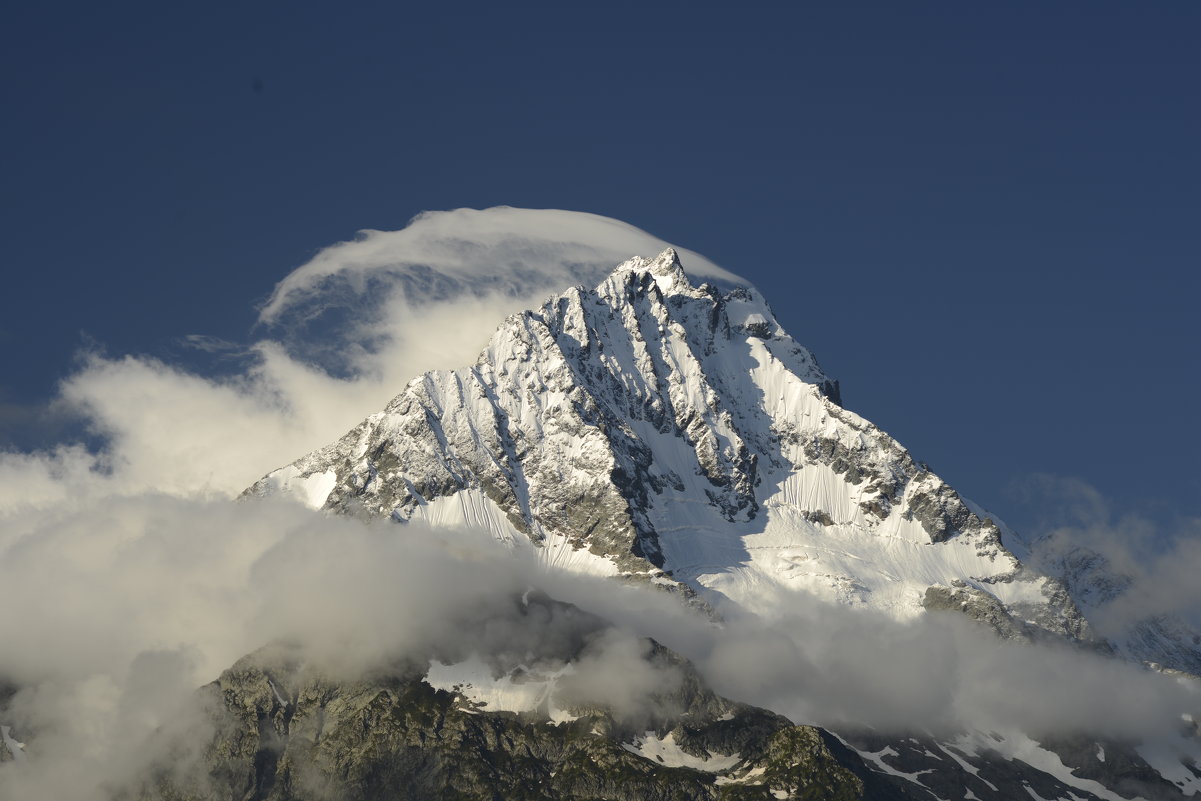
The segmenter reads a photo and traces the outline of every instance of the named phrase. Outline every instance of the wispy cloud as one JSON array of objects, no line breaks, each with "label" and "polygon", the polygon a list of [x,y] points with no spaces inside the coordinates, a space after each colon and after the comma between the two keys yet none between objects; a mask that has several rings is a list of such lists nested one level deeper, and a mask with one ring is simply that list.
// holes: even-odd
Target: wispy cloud
[{"label": "wispy cloud", "polygon": [[1084,557],[1114,580],[1107,591],[1093,595],[1090,616],[1100,631],[1110,637],[1121,637],[1132,625],[1160,616],[1179,616],[1201,632],[1201,540],[1201,518],[1180,518],[1166,522],[1132,512],[1120,512],[1095,488],[1081,480],[1062,476],[1034,475],[1021,485],[1025,500],[1039,510],[1045,525],[1035,533],[1033,555],[1036,565],[1049,572],[1060,572],[1068,559],[1080,563]]},{"label": "wispy cloud", "polygon": [[[406,287],[422,285],[436,292],[503,293],[522,296],[554,287],[595,279],[632,255],[654,255],[670,244],[625,222],[593,214],[553,209],[536,210],[496,207],[482,210],[466,209],[419,214],[405,229],[391,232],[364,230],[355,240],[330,246],[278,283],[259,315],[262,322],[272,324],[298,309],[319,310],[340,298],[335,289],[360,295],[399,284]],[[728,281],[742,280],[696,252],[680,249],[689,272],[701,278]]]}]

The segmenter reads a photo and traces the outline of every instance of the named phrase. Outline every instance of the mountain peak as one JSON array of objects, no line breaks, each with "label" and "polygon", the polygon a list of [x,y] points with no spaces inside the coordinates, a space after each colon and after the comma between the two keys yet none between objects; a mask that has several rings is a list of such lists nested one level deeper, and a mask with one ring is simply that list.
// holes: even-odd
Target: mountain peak
[{"label": "mountain peak", "polygon": [[779,324],[763,297],[752,288],[693,287],[674,248],[651,259],[636,257],[623,263],[595,289],[576,287],[502,323],[472,367],[427,373],[341,440],[263,478],[251,494],[289,493],[315,507],[402,522],[483,526],[514,547],[533,547],[541,559],[568,569],[641,580],[754,610],[778,589],[806,591],[839,603],[876,608],[902,618],[921,613],[928,589],[965,581],[1023,620],[1039,619],[1055,630],[1074,610],[1043,602],[1022,606],[1043,594],[1044,579],[1013,580],[1020,563],[1001,545],[1000,532],[884,432],[838,405],[838,386]]},{"label": "mountain peak", "polygon": [[[667,296],[678,294],[696,295],[696,290],[686,273],[676,250],[669,246],[653,259],[636,256],[618,265],[609,278],[619,278],[623,276],[649,276],[658,287],[661,294]],[[610,281],[605,281],[597,290],[604,292]]]},{"label": "mountain peak", "polygon": [[683,267],[676,250],[672,247],[668,247],[647,264],[647,270],[653,274],[658,275],[663,275],[679,273],[683,273]]}]

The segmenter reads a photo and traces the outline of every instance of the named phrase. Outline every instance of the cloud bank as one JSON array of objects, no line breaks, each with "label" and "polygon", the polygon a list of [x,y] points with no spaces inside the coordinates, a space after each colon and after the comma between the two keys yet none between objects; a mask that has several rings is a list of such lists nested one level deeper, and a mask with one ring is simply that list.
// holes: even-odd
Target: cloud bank
[{"label": "cloud bank", "polygon": [[[496,207],[482,210],[468,209],[422,213],[402,230],[390,232],[363,230],[355,240],[330,246],[279,282],[259,314],[263,323],[278,323],[301,308],[311,314],[337,302],[340,293],[362,294],[391,286],[422,287],[435,293],[459,291],[525,295],[545,287],[599,280],[615,265],[633,255],[655,255],[670,244],[622,221],[594,214],[554,209],[537,210]],[[707,280],[739,282],[743,280],[695,251],[678,248],[689,274]]]},{"label": "cloud bank", "polygon": [[781,592],[776,618],[731,618],[719,625],[680,604],[674,595],[565,573],[538,564],[527,549],[507,550],[482,532],[392,526],[318,514],[288,500],[235,502],[148,495],[104,499],[85,508],[33,514],[20,536],[6,535],[0,547],[0,580],[7,608],[0,618],[0,682],[16,689],[0,716],[28,745],[24,762],[0,764],[0,798],[43,797],[87,801],[103,798],[103,787],[130,779],[155,756],[156,731],[184,729],[190,742],[204,742],[207,729],[188,703],[193,692],[243,655],[275,640],[297,643],[331,676],[351,678],[412,656],[518,653],[571,654],[563,644],[593,630],[591,619],[520,617],[515,602],[531,586],[613,622],[617,631],[590,642],[568,689],[577,699],[602,698],[628,716],[637,713],[646,696],[671,678],[642,664],[637,636],[653,637],[690,658],[719,693],[776,710],[799,722],[941,732],[965,728],[1043,732],[1080,731],[1127,738],[1173,731],[1182,710],[1201,716],[1201,696],[1194,686],[1079,650],[1005,644],[959,618],[932,617],[907,624]]}]

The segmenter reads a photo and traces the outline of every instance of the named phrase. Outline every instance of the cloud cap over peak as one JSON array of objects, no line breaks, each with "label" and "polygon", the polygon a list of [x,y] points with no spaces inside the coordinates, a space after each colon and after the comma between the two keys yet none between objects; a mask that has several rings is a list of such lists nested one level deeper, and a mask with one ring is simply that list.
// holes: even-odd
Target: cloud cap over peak
[{"label": "cloud cap over peak", "polygon": [[424,284],[428,289],[451,288],[476,294],[499,292],[524,295],[536,289],[546,295],[577,283],[596,283],[619,263],[635,255],[650,257],[674,246],[690,275],[703,279],[742,284],[746,281],[696,252],[681,248],[625,222],[596,214],[556,209],[525,209],[500,206],[489,208],[423,212],[398,231],[364,230],[353,240],[326,247],[279,282],[260,311],[260,322],[272,326],[293,312],[308,316],[330,301],[331,293],[361,295],[395,282]]}]

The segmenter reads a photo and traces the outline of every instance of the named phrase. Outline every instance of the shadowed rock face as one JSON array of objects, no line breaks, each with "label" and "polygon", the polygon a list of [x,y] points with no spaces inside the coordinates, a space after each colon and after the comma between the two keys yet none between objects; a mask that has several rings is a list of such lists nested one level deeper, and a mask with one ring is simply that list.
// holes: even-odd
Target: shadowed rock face
[{"label": "shadowed rock face", "polygon": [[[367,678],[336,680],[305,663],[299,650],[276,644],[246,657],[200,691],[216,732],[205,747],[201,768],[187,773],[166,765],[132,796],[142,800],[367,801],[371,799],[611,799],[618,801],[685,799],[906,799],[908,794],[867,770],[862,760],[828,733],[812,727],[795,725],[773,713],[727,700],[711,692],[685,659],[651,641],[645,641],[645,663],[673,679],[620,714],[577,693],[566,693],[552,721],[549,701],[523,711],[492,711],[471,698],[470,691],[435,689],[425,677],[428,664],[400,664]],[[493,659],[494,672],[505,675],[507,664]],[[534,599],[532,605],[555,604],[548,599]]]}]

